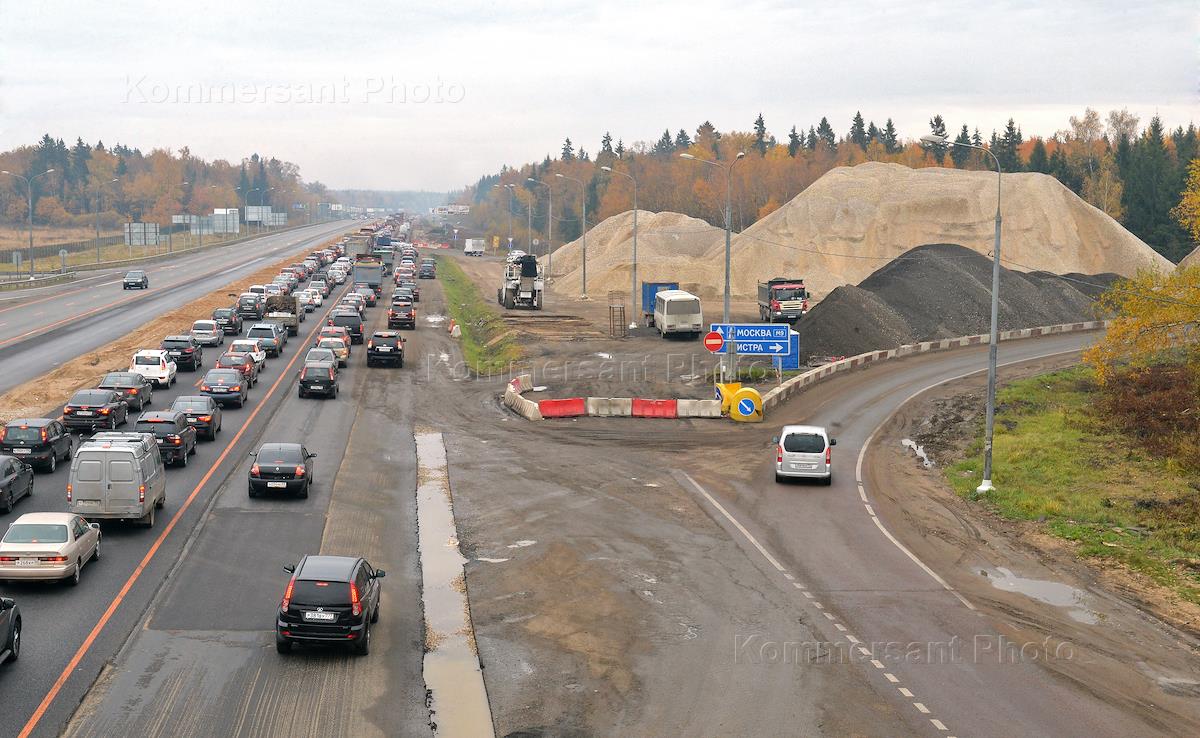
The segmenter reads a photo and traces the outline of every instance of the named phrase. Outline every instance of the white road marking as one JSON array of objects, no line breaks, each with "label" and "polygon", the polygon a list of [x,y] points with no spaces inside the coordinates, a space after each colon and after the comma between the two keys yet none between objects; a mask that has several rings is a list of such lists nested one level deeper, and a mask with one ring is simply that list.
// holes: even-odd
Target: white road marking
[{"label": "white road marking", "polygon": [[914,702],[913,704],[915,708],[919,710],[922,714],[929,714],[930,710],[922,703],[918,702]]},{"label": "white road marking", "polygon": [[832,621],[836,620],[836,617],[832,614],[828,612],[823,612],[824,616],[828,619]]},{"label": "white road marking", "polygon": [[860,646],[857,649],[862,656],[869,658],[873,655],[870,650],[864,647]]},{"label": "white road marking", "polygon": [[868,513],[871,517],[875,517],[875,513],[872,508],[870,504],[865,503],[865,507]]},{"label": "white road marking", "polygon": [[899,679],[892,674],[885,671],[884,676],[889,682],[894,683],[898,683]]},{"label": "white road marking", "polygon": [[852,644],[859,644],[860,642],[855,636],[847,634],[846,637],[848,641]]},{"label": "white road marking", "polygon": [[822,603],[814,601],[812,604],[818,609],[824,609],[824,607]]},{"label": "white road marking", "polygon": [[899,687],[898,690],[904,697],[909,698],[913,697],[913,693],[909,690],[903,687]]},{"label": "white road marking", "polygon": [[876,659],[872,659],[870,663],[877,669],[882,670],[885,668],[883,663]]},{"label": "white road marking", "polygon": [[803,595],[807,598],[812,600],[813,596],[810,592],[804,590]]},{"label": "white road marking", "polygon": [[703,497],[704,497],[750,542],[778,571],[784,571],[784,567],[775,559],[757,539],[712,496],[685,472],[683,475]]},{"label": "white road marking", "polygon": [[949,729],[939,720],[934,718],[929,719],[932,725],[936,728],[941,731],[945,731]]},{"label": "white road marking", "polygon": [[845,626],[839,623],[835,623],[834,626],[839,632],[843,632],[843,634],[847,630]]}]

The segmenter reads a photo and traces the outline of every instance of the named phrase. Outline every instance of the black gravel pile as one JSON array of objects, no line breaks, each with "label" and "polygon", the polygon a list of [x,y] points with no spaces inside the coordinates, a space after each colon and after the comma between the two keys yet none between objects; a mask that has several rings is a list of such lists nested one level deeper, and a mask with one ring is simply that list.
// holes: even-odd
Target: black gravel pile
[{"label": "black gravel pile", "polygon": [[[839,287],[813,308],[798,326],[804,357],[851,355],[905,344],[988,332],[990,325],[990,293],[992,266],[990,258],[955,244],[920,245],[883,267],[855,287]],[[1073,281],[1044,272],[1026,273],[1001,268],[1000,330],[1006,330],[1094,319],[1092,307],[1095,295],[1114,279],[1115,275],[1068,275]]]}]

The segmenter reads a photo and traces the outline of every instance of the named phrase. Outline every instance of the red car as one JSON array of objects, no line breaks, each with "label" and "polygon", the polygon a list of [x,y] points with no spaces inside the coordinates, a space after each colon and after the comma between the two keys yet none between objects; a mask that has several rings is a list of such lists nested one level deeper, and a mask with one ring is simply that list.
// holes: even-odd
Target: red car
[{"label": "red car", "polygon": [[247,386],[252,386],[258,382],[258,365],[250,353],[228,352],[223,354],[218,358],[215,368],[222,369],[238,369],[247,382]]}]

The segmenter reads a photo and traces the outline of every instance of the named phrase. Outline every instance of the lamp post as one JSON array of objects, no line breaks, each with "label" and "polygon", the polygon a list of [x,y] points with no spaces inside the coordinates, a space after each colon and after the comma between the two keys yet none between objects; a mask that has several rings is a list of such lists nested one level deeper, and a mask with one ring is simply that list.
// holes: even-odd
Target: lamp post
[{"label": "lamp post", "polygon": [[266,188],[256,188],[259,192],[259,203],[260,233],[265,230],[269,231],[270,228],[265,219],[261,208],[264,207],[264,201],[266,192],[276,189],[275,187],[268,187]]},{"label": "lamp post", "polygon": [[923,144],[932,145],[948,144],[985,151],[991,158],[996,168],[997,176],[997,197],[994,224],[994,235],[991,301],[991,317],[989,348],[983,477],[980,484],[975,490],[980,494],[985,494],[993,490],[992,475],[995,403],[997,376],[999,288],[1000,284],[1001,224],[1001,192],[1002,170],[998,157],[988,148],[968,143],[950,140],[947,136],[935,134],[927,134],[920,139]]},{"label": "lamp post", "polygon": [[[632,311],[631,316],[637,313],[637,247],[638,225],[637,180],[630,173],[614,171],[611,166],[601,166],[602,170],[628,178],[631,182],[633,187],[633,231],[632,254],[631,285],[631,301]],[[637,327],[636,321],[632,318],[628,329],[632,330]]]},{"label": "lamp post", "polygon": [[493,185],[493,189],[498,188],[502,188],[507,190],[509,198],[507,211],[508,221],[508,242],[509,248],[511,251],[513,238],[512,227],[512,201],[513,193],[511,184],[498,184]]},{"label": "lamp post", "polygon": [[586,238],[587,232],[586,209],[586,187],[585,183],[578,179],[559,173],[555,173],[556,177],[568,180],[579,184],[581,188],[582,226],[581,238],[582,244],[582,293],[580,299],[585,300],[589,299],[587,293],[587,260]]},{"label": "lamp post", "polygon": [[[735,164],[746,156],[744,152],[738,152],[733,162],[726,166],[715,161],[704,159],[700,159],[688,153],[681,153],[679,157],[715,166],[725,171],[727,181],[725,211],[725,268],[724,291],[724,307],[723,320],[726,325],[730,324],[731,276],[731,175]],[[724,373],[727,377],[734,371],[736,344],[732,341],[728,341],[729,345],[724,356]]]},{"label": "lamp post", "polygon": [[119,181],[119,178],[113,178],[106,183],[98,183],[95,188],[96,198],[95,226],[96,252],[96,260],[98,264],[101,259],[101,252],[99,222],[99,217],[102,207],[102,187],[107,184],[111,184]]},{"label": "lamp post", "polygon": [[546,182],[528,176],[527,180],[545,187],[548,194],[547,237],[547,258],[546,279],[547,283],[552,275],[552,253],[553,201],[553,188]]},{"label": "lamp post", "polygon": [[32,181],[40,177],[53,173],[55,170],[51,168],[39,174],[28,177],[5,170],[0,170],[0,174],[4,174],[24,181],[27,188],[29,239],[28,244],[30,267],[30,280],[34,279],[33,231],[33,213],[32,190]]}]

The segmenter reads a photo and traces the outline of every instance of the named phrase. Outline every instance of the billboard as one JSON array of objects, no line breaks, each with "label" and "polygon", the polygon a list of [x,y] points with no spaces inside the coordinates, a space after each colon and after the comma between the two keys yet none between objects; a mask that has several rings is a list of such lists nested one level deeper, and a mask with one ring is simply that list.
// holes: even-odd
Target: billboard
[{"label": "billboard", "polygon": [[159,244],[159,227],[157,223],[134,222],[126,222],[124,226],[124,243],[128,246],[146,246]]}]

